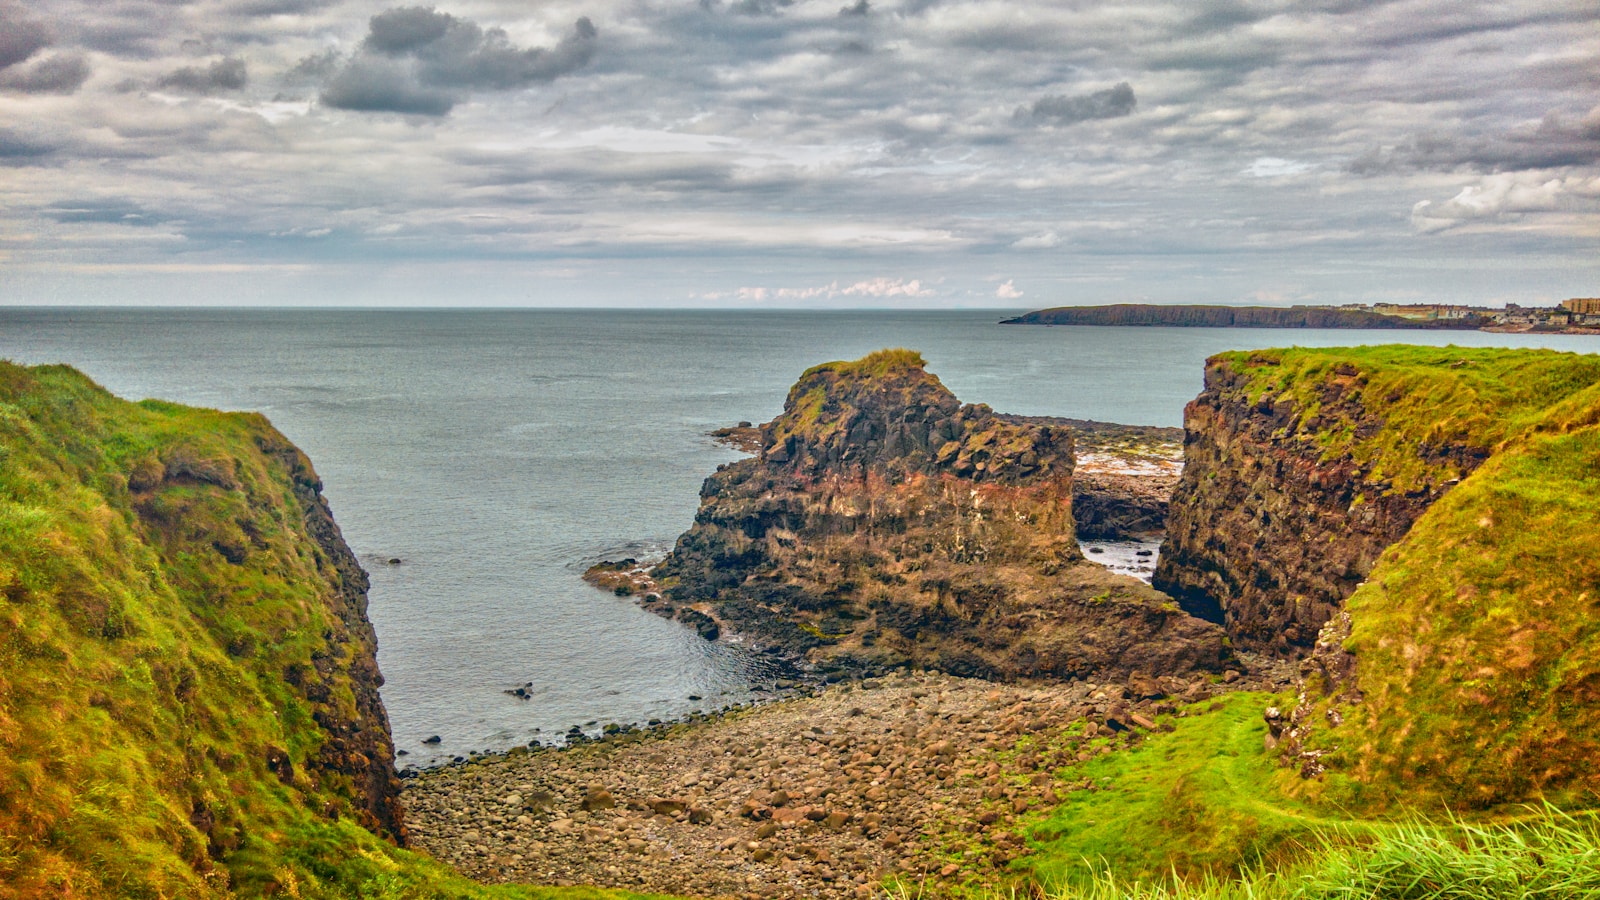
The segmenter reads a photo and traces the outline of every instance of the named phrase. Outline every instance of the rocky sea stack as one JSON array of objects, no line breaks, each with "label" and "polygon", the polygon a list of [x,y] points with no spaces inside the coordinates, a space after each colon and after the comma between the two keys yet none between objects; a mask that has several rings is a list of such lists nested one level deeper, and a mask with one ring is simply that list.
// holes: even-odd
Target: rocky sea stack
[{"label": "rocky sea stack", "polygon": [[706,616],[762,642],[806,654],[818,664],[870,668],[906,663],[984,677],[1123,675],[1175,675],[1222,668],[1226,653],[1221,629],[1181,611],[1169,597],[1084,560],[1075,541],[1072,511],[1073,431],[1064,426],[997,414],[985,405],[962,405],[911,350],[884,350],[853,362],[828,363],[808,370],[790,390],[782,415],[760,427],[759,455],[722,467],[706,481],[697,520],[655,572],[666,606],[691,622]]}]

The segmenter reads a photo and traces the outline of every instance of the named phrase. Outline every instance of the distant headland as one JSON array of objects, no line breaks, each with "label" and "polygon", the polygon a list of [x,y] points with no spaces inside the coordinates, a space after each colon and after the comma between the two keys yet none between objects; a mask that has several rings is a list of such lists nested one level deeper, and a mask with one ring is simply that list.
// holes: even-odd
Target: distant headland
[{"label": "distant headland", "polygon": [[1182,327],[1469,330],[1509,332],[1600,334],[1600,298],[1573,298],[1552,307],[1526,307],[1515,304],[1494,308],[1441,304],[1351,304],[1340,306],[1244,307],[1240,306],[1128,304],[1058,307],[1031,312],[1004,321],[1000,324],[1106,326],[1155,326]]}]

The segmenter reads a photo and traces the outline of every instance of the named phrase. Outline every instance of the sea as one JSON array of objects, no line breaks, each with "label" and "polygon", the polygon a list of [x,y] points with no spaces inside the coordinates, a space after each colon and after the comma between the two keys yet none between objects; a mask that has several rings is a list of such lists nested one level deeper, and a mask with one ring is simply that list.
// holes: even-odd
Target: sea
[{"label": "sea", "polygon": [[785,673],[770,658],[734,640],[706,642],[693,631],[583,582],[581,572],[600,559],[660,557],[693,521],[703,478],[740,455],[707,436],[714,428],[778,415],[790,384],[811,365],[891,347],[915,348],[956,396],[1006,412],[1164,426],[1181,426],[1184,404],[1200,390],[1205,357],[1228,349],[1404,342],[1600,351],[1600,337],[1427,332],[1000,326],[1006,311],[266,310],[0,308],[0,357],[22,364],[70,363],[119,396],[263,413],[313,459],[345,538],[371,575],[369,614],[378,635],[383,698],[402,765],[426,765],[535,742],[560,744],[574,726],[592,736],[609,724],[642,724],[769,698]]}]

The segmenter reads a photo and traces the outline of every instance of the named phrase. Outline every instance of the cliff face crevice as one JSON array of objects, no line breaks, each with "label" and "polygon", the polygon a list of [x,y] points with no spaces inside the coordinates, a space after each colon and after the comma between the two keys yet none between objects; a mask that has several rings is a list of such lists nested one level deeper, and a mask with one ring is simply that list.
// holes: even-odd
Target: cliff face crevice
[{"label": "cliff face crevice", "polygon": [[886,351],[853,363],[828,364],[807,372],[791,390],[782,415],[762,427],[760,454],[724,467],[706,481],[696,521],[655,573],[671,604],[722,620],[746,635],[826,661],[873,666],[911,662],[961,674],[1001,677],[1147,673],[1177,674],[1220,666],[1224,653],[1220,630],[1183,613],[1167,597],[1083,560],[1073,533],[1073,430],[1057,425],[997,415],[986,406],[961,405],[908,351]]}]

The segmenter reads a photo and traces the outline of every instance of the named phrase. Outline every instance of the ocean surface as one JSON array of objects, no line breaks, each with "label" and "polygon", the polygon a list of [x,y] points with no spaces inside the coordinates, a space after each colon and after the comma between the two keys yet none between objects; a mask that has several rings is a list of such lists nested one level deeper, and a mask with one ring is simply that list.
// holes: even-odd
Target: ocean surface
[{"label": "ocean surface", "polygon": [[[779,413],[788,385],[813,364],[895,346],[916,348],[957,397],[1005,411],[1174,427],[1201,384],[1203,359],[1218,351],[1294,344],[1324,346],[1391,342],[1546,347],[1600,352],[1600,338],[1452,333],[998,326],[1001,312],[814,312],[117,310],[0,309],[0,357],[23,363],[70,363],[121,396],[263,412],[313,459],[346,539],[372,575],[369,613],[378,633],[385,700],[397,746],[412,764],[561,737],[574,724],[593,734],[606,724],[666,719],[763,696],[778,675],[764,658],[732,642],[707,643],[688,629],[583,583],[578,576],[597,559],[662,553],[693,520],[703,477],[738,454],[714,443],[705,432],[743,420],[762,422]],[[528,684],[532,700],[505,693]]]}]

